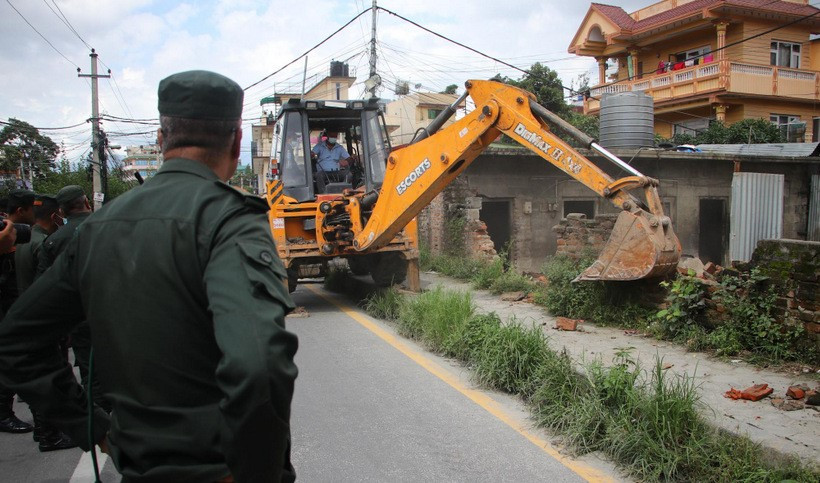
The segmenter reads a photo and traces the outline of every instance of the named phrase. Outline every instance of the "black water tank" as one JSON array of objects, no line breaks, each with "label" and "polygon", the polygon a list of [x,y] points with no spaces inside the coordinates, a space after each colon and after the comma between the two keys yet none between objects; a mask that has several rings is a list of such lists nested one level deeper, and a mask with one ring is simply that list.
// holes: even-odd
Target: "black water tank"
[{"label": "black water tank", "polygon": [[330,66],[330,76],[339,77],[344,75],[344,66],[343,62],[339,61],[331,61]]}]

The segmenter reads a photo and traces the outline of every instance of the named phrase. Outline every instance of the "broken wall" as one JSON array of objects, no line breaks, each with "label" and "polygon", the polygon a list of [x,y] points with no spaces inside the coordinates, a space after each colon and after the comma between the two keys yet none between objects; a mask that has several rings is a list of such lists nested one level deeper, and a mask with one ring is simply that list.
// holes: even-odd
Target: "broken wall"
[{"label": "broken wall", "polygon": [[[510,204],[511,262],[522,271],[537,272],[549,256],[559,253],[558,236],[552,227],[561,225],[570,211],[566,211],[567,202],[586,202],[592,207],[594,219],[598,216],[620,212],[611,203],[541,158],[522,148],[493,148],[482,153],[424,212],[419,221],[426,216],[439,219],[434,223],[422,224],[422,237],[434,251],[440,248],[444,224],[441,218],[451,213],[446,205],[454,203],[464,207],[464,214],[475,223],[465,225],[468,240],[484,240],[475,244],[486,248],[486,239],[472,238],[481,235],[480,204],[484,201],[508,200]],[[698,257],[701,238],[719,232],[721,259],[717,263],[726,264],[729,245],[729,223],[732,174],[737,168],[742,171],[785,174],[784,195],[783,234],[784,238],[805,239],[808,221],[808,202],[810,174],[820,172],[820,159],[788,161],[765,158],[753,161],[743,160],[737,167],[733,158],[710,157],[703,153],[675,153],[653,150],[633,150],[615,153],[646,175],[660,179],[659,193],[681,243],[684,255]],[[722,226],[701,225],[701,208],[710,209],[722,203],[701,204],[701,200],[723,200]],[[625,176],[610,163],[584,151],[596,163],[612,176]]]}]

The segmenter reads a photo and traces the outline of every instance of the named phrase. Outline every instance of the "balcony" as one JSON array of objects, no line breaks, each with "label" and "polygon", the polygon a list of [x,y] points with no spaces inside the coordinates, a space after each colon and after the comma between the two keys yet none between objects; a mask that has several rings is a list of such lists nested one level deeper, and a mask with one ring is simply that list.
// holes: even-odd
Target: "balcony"
[{"label": "balcony", "polygon": [[600,109],[600,98],[602,94],[632,91],[643,91],[652,96],[656,104],[709,94],[740,94],[754,96],[773,96],[791,98],[795,100],[815,101],[820,100],[820,72],[724,60],[631,80],[601,85],[590,90],[590,97],[585,101],[584,112],[596,114]]}]

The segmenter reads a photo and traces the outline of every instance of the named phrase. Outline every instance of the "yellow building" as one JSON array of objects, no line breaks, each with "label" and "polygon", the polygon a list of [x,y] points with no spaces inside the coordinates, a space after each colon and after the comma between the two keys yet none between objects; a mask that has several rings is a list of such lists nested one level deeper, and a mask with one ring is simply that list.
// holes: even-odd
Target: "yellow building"
[{"label": "yellow building", "polygon": [[[396,146],[409,143],[414,137],[417,131],[428,126],[437,115],[458,99],[458,95],[450,94],[414,92],[400,97],[386,104],[385,109],[385,122],[390,133],[391,145]],[[444,126],[451,124],[456,120],[454,115]]]},{"label": "yellow building", "polygon": [[[805,0],[664,0],[629,14],[617,6],[592,3],[568,49],[576,55],[595,57],[599,66],[598,83],[592,88],[584,106],[584,113],[599,114],[602,94],[642,90],[653,97],[655,108],[655,132],[665,137],[705,129],[713,119],[731,123],[748,118],[765,118],[781,127],[791,142],[817,141],[820,133],[820,43],[810,37],[820,31],[820,11]],[[617,61],[617,71],[607,79],[607,66]]]}]

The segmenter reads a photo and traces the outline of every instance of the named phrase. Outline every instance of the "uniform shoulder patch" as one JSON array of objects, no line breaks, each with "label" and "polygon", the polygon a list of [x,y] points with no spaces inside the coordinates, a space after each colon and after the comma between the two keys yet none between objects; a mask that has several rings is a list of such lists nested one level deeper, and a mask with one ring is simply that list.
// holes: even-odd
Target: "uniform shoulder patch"
[{"label": "uniform shoulder patch", "polygon": [[215,181],[216,185],[226,190],[231,192],[241,199],[244,205],[254,211],[263,213],[269,211],[269,206],[265,199],[256,195],[243,191],[222,181]]}]

